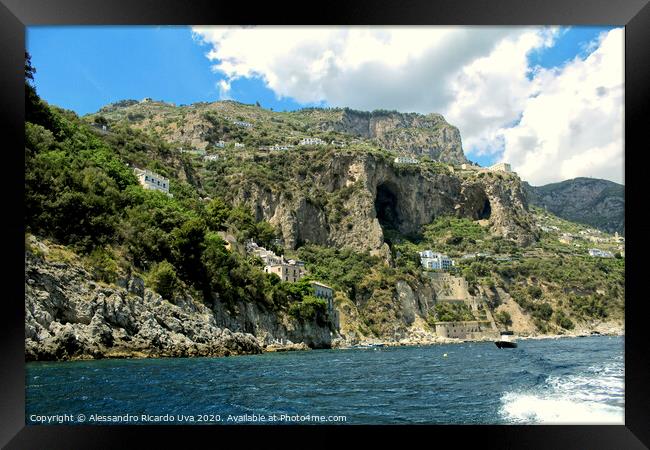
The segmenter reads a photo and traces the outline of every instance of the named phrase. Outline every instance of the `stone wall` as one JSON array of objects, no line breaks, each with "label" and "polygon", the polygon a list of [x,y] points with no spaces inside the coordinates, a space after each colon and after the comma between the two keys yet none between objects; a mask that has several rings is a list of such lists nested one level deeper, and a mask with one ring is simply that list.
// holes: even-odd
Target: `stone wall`
[{"label": "stone wall", "polygon": [[474,339],[498,337],[498,331],[490,321],[460,321],[458,322],[439,322],[435,323],[436,333],[439,336],[447,338],[464,339]]}]

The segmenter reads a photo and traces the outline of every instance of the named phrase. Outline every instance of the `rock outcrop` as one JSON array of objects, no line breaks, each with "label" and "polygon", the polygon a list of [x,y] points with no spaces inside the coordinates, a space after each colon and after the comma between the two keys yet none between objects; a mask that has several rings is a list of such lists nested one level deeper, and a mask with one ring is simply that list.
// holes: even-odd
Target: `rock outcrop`
[{"label": "rock outcrop", "polygon": [[414,113],[402,113],[395,111],[357,111],[345,108],[341,110],[335,119],[321,122],[317,125],[321,130],[334,131],[351,134],[363,138],[373,140],[381,146],[389,150],[418,157],[426,156],[432,160],[449,163],[460,164],[468,162],[462,149],[461,139],[459,130],[446,122],[442,115],[433,113],[426,115]]},{"label": "rock outcrop", "polygon": [[[76,262],[54,262],[27,250],[25,256],[25,306],[26,360],[52,360],[133,357],[223,356],[261,353],[267,345],[280,342],[286,345],[302,344],[317,348],[330,347],[332,335],[328,326],[294,320],[285,314],[267,311],[260,307],[242,302],[234,307],[238,312],[231,313],[217,301],[213,309],[184,292],[169,301],[145,287],[143,280],[137,277],[120,280],[117,286],[93,281],[93,275]],[[36,240],[41,252],[47,253],[47,245]]]}]

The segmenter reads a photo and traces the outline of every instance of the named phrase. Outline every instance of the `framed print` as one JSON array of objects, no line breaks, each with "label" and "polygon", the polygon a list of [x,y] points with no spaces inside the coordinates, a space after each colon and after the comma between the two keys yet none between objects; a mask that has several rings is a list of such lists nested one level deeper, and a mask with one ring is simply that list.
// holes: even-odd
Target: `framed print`
[{"label": "framed print", "polygon": [[[640,243],[643,239],[643,192],[641,128],[647,121],[649,7],[644,0],[615,5],[591,1],[534,5],[505,0],[489,5],[476,1],[324,7],[317,20],[289,16],[274,4],[250,10],[198,1],[182,7],[178,2],[56,2],[2,0],[4,119],[8,168],[5,172],[7,211],[7,280],[2,442],[8,448],[114,447],[136,435],[183,443],[179,429],[195,436],[246,437],[248,428],[265,433],[407,433],[480,445],[533,448],[644,448],[649,442]],[[13,259],[25,261],[20,274]]]}]

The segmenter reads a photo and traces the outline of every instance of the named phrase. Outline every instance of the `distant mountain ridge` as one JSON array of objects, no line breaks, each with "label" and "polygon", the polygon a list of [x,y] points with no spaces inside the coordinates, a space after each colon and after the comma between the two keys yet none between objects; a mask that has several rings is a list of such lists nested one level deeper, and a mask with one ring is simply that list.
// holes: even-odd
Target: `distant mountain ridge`
[{"label": "distant mountain ridge", "polygon": [[608,180],[580,177],[573,179],[541,186],[532,186],[524,181],[523,186],[530,204],[545,208],[554,214],[565,219],[589,225],[606,232],[612,233],[617,232],[624,236],[625,222],[624,214],[625,198],[624,186]]}]

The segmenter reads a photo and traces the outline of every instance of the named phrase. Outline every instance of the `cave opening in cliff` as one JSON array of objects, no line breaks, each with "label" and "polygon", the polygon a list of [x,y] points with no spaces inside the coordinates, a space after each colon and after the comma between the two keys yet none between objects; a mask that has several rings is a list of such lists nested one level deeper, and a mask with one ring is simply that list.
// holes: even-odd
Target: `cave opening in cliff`
[{"label": "cave opening in cliff", "polygon": [[491,206],[489,201],[490,200],[486,198],[480,211],[479,212],[478,219],[481,220],[485,219],[489,219],[491,214]]},{"label": "cave opening in cliff", "polygon": [[400,223],[400,217],[398,209],[397,195],[395,194],[395,190],[386,184],[380,184],[377,188],[375,203],[376,214],[380,224],[383,229],[387,229],[398,230]]}]

